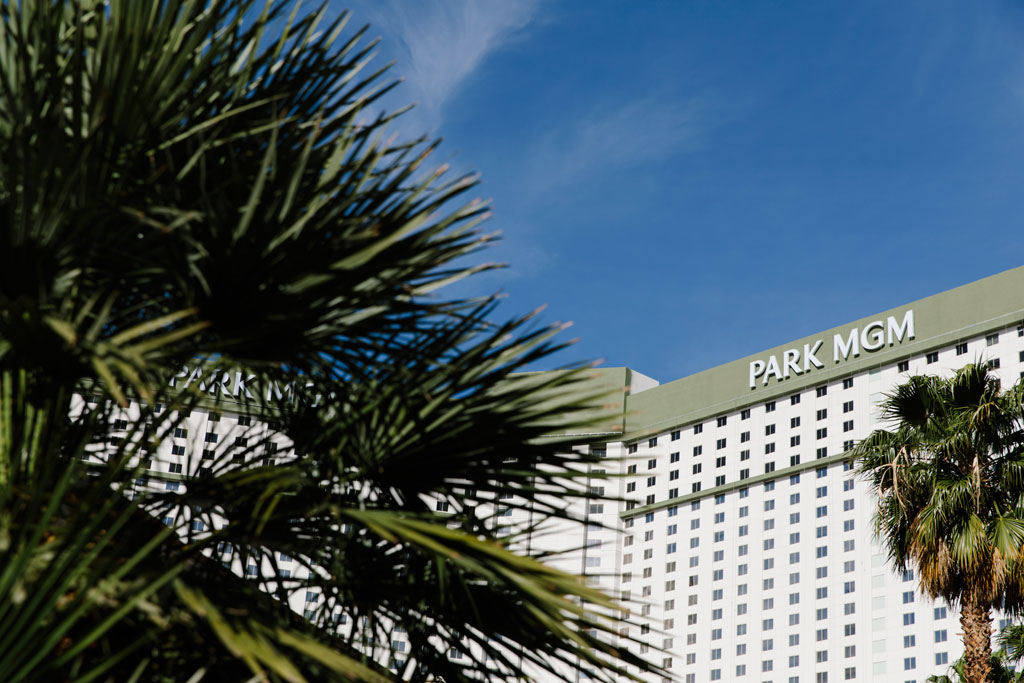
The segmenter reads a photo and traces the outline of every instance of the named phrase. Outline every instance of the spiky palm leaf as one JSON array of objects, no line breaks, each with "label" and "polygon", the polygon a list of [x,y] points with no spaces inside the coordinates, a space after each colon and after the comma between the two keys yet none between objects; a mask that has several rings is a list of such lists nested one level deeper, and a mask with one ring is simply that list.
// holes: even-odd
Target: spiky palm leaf
[{"label": "spiky palm leaf", "polygon": [[990,669],[991,608],[1017,613],[1024,607],[1024,501],[1021,495],[1024,470],[1021,429],[1022,425],[1021,385],[1002,393],[1000,383],[984,366],[970,364],[948,378],[915,376],[887,396],[881,407],[884,418],[893,422],[893,430],[877,430],[853,449],[861,473],[869,479],[879,500],[875,515],[876,530],[896,568],[917,567],[922,588],[929,595],[960,606],[965,645],[964,680],[973,683],[987,682]]},{"label": "spiky palm leaf", "polygon": [[[374,45],[323,9],[302,13],[282,1],[259,7],[252,0],[76,1],[25,0],[0,6],[0,569],[0,680],[245,680],[255,673],[273,680],[516,678],[524,669],[568,677],[583,664],[600,675],[654,670],[637,656],[611,645],[621,607],[577,579],[510,550],[497,536],[495,496],[512,492],[536,520],[567,515],[565,501],[588,495],[581,477],[593,461],[544,436],[584,415],[595,399],[579,371],[537,376],[514,373],[561,347],[550,329],[529,329],[528,317],[494,325],[493,302],[438,299],[437,288],[488,266],[462,267],[456,260],[485,246],[489,238],[473,229],[488,207],[474,202],[450,208],[476,181],[426,169],[433,144],[385,142],[381,133],[392,117],[368,113],[390,86],[367,66]],[[195,464],[182,475],[185,490],[157,495],[132,491],[150,453],[199,401],[209,405],[228,368],[244,368],[260,397],[242,408],[290,437],[297,457],[284,464],[264,465],[266,437],[253,439],[247,452]],[[403,671],[388,671],[382,647],[402,627],[412,647]],[[167,387],[180,368],[201,358],[205,391]],[[310,620],[295,614],[285,602],[311,587],[325,598]],[[259,580],[245,580],[221,563],[230,558],[265,563],[269,573]],[[315,403],[276,395],[272,388],[298,381],[321,395]],[[112,441],[111,423],[130,400],[135,420]],[[286,580],[276,555],[286,552],[309,572]],[[454,513],[441,516],[428,503],[449,499]],[[453,647],[466,654],[456,662],[444,655]]]}]

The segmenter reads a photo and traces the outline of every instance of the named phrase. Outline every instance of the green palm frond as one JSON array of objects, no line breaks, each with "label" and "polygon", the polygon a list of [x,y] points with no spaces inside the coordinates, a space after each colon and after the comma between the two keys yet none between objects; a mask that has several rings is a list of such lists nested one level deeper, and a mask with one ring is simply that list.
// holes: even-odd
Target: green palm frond
[{"label": "green palm frond", "polygon": [[[601,419],[603,397],[582,366],[540,375],[522,372],[562,348],[557,327],[536,326],[530,315],[495,323],[495,297],[444,299],[444,286],[495,266],[465,259],[492,241],[477,228],[490,208],[467,197],[479,181],[431,167],[436,142],[384,138],[394,114],[377,113],[380,98],[394,86],[370,60],[375,44],[324,5],[304,12],[285,0],[169,0],[162,2],[25,0],[0,6],[0,560],[0,678],[6,681],[221,680],[321,681],[402,677],[409,680],[517,679],[524,669],[570,679],[581,666],[602,679],[661,671],[632,652],[641,645],[622,635],[626,610],[575,577],[549,569],[526,541],[552,519],[577,523],[566,502],[587,498],[597,459],[550,434],[584,433]],[[271,424],[290,441],[293,459],[269,464],[271,442],[264,432],[233,451],[220,447],[174,476],[178,491],[157,492],[142,485],[154,454],[194,408],[216,409],[232,373],[244,377],[247,390],[229,407]],[[401,670],[385,649],[397,628],[406,630],[410,647]],[[324,601],[300,616],[285,603],[312,588]],[[519,508],[531,519],[517,529],[502,529],[501,508]],[[301,572],[288,576],[279,563],[283,552]],[[240,574],[251,561],[266,570],[254,579]]]}]

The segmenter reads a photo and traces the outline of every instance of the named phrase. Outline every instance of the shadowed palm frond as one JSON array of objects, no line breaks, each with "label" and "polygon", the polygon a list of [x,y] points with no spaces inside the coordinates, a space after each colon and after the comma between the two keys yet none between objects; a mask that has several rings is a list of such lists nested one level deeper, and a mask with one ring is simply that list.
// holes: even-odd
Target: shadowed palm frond
[{"label": "shadowed palm frond", "polygon": [[[641,644],[622,634],[626,610],[576,577],[548,568],[522,539],[544,530],[544,519],[578,523],[566,503],[594,495],[588,487],[597,459],[550,434],[586,433],[605,400],[581,366],[543,375],[522,372],[562,348],[557,327],[534,327],[530,316],[495,323],[495,297],[444,299],[444,286],[495,266],[466,259],[493,239],[477,230],[489,207],[466,198],[478,180],[432,167],[433,141],[386,138],[394,114],[378,113],[378,99],[394,86],[370,60],[375,45],[326,5],[305,12],[283,0],[169,0],[160,3],[26,0],[0,7],[0,597],[0,679],[7,681],[268,680],[274,681],[518,679],[526,671],[573,679],[581,666],[601,680],[660,671],[634,653]],[[222,410],[226,402],[288,439],[289,456],[274,463],[266,429],[233,450],[217,447],[165,477],[178,489],[157,492],[144,485],[156,458],[193,409]],[[410,644],[400,664],[388,647],[400,628]],[[531,520],[507,529],[500,511],[515,507]],[[303,610],[300,597],[314,588],[323,601]],[[1019,530],[1007,522],[1003,538],[1014,539]]]}]

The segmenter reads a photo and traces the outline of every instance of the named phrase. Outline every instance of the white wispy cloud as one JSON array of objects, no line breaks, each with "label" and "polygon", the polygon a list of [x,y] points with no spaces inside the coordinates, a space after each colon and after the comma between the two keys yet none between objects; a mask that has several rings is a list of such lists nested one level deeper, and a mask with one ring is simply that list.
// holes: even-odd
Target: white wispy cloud
[{"label": "white wispy cloud", "polygon": [[395,73],[405,77],[401,96],[418,104],[413,117],[417,123],[435,132],[441,121],[446,103],[464,82],[473,74],[489,55],[505,45],[531,23],[540,7],[540,0],[388,0],[369,4],[359,14],[368,17],[375,30],[383,31],[387,52],[397,52],[398,62]]},{"label": "white wispy cloud", "polygon": [[572,183],[607,170],[654,162],[698,149],[704,144],[710,131],[712,117],[708,100],[704,97],[676,98],[661,96],[651,96],[616,107],[598,108],[576,121],[567,121],[555,131],[543,137],[537,145],[530,165],[533,190],[537,194]]}]

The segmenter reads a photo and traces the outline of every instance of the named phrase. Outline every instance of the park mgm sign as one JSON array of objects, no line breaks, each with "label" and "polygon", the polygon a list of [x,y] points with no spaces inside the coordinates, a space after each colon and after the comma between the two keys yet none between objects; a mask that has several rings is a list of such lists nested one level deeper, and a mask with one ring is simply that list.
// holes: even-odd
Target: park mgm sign
[{"label": "park mgm sign", "polygon": [[[871,353],[915,338],[913,309],[907,311],[901,321],[895,316],[890,316],[885,320],[876,320],[868,323],[861,328],[854,327],[848,331],[834,334],[832,340],[832,364],[837,365],[850,359],[859,357],[862,352]],[[790,378],[812,372],[816,369],[824,369],[825,365],[819,357],[823,352],[826,339],[819,339],[812,343],[805,343],[802,348],[787,349],[780,355],[770,355],[767,360],[757,359],[749,363],[749,387],[755,389],[758,381],[766,387],[773,378],[780,382]]]}]

